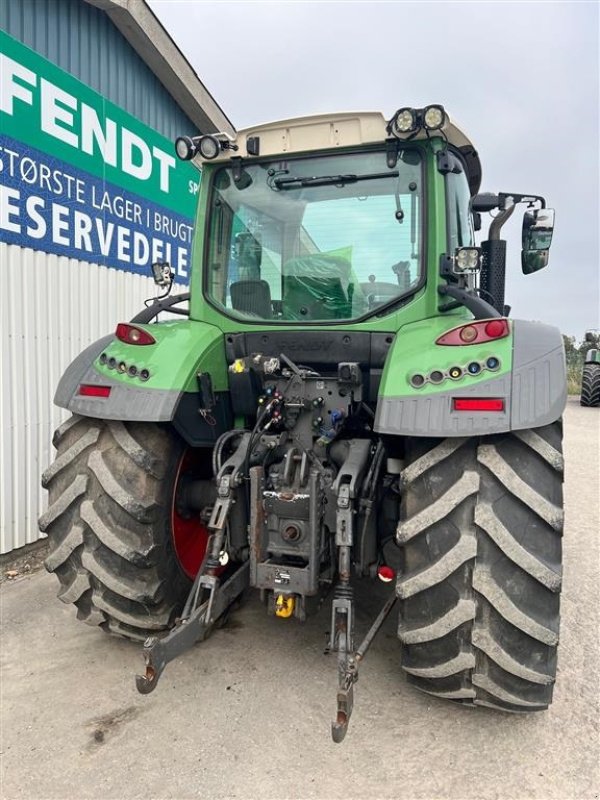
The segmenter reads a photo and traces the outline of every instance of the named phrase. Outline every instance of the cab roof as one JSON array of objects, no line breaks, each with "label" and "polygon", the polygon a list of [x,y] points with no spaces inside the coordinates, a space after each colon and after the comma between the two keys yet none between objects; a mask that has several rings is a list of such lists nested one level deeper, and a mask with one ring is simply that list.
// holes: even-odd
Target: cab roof
[{"label": "cab roof", "polygon": [[[234,142],[239,148],[235,154],[243,157],[253,153],[264,157],[378,143],[383,143],[390,138],[387,121],[381,112],[343,112],[331,114],[324,114],[281,120],[253,126],[237,131]],[[442,130],[450,144],[460,151],[465,161],[471,194],[475,195],[479,189],[481,178],[481,166],[477,152],[469,139],[447,116]],[[427,139],[427,132],[421,128],[411,141]],[[228,160],[232,154],[232,150],[225,150],[216,160]],[[430,137],[440,136],[437,131],[431,131]],[[198,164],[203,160],[197,156]],[[248,142],[258,138],[258,142]]]}]

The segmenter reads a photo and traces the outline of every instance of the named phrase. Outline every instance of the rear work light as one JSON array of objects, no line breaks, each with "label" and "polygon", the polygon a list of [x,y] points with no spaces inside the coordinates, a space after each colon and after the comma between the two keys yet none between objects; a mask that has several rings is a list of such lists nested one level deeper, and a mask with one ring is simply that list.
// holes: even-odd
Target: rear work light
[{"label": "rear work light", "polygon": [[473,411],[496,412],[504,412],[504,398],[453,398],[453,411]]},{"label": "rear work light", "polygon": [[111,392],[111,387],[109,386],[92,385],[86,384],[81,384],[77,393],[81,396],[105,398],[109,397]]},{"label": "rear work light", "polygon": [[156,341],[147,331],[132,325],[125,323],[119,323],[116,328],[115,334],[119,340],[129,344],[140,345],[147,345],[154,344]]},{"label": "rear work light", "polygon": [[474,344],[478,344],[503,338],[510,334],[510,328],[508,322],[505,318],[495,318],[495,319],[484,321],[474,321],[460,326],[448,331],[438,338],[435,343],[439,345],[449,345],[456,346]]}]

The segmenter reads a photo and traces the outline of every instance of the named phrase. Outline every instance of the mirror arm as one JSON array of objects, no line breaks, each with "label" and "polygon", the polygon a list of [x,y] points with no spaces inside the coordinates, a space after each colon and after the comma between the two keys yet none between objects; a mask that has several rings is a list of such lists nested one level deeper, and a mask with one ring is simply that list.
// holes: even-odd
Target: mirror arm
[{"label": "mirror arm", "polygon": [[530,208],[537,202],[539,202],[541,209],[546,208],[546,202],[543,196],[519,194],[518,193],[500,192],[498,195],[499,203],[499,207],[502,211],[506,206],[506,201],[511,200],[514,205],[521,203],[527,203]]}]

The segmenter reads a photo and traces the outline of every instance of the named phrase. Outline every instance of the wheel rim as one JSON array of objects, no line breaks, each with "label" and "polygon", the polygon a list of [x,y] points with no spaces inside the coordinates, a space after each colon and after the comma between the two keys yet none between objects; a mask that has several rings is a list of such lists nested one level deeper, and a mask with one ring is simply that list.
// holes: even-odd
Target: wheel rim
[{"label": "wheel rim", "polygon": [[180,567],[189,579],[195,579],[205,554],[209,535],[207,527],[199,518],[198,514],[192,514],[188,516],[182,516],[177,506],[178,491],[184,475],[189,472],[193,472],[198,459],[198,452],[191,449],[186,450],[179,461],[173,493],[171,520],[172,539],[175,552]]}]

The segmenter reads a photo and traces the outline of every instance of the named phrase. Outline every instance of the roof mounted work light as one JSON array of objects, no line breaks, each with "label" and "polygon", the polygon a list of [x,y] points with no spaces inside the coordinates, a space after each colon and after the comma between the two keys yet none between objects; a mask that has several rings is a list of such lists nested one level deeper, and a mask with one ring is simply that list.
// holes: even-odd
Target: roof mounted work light
[{"label": "roof mounted work light", "polygon": [[388,132],[398,138],[412,138],[417,132],[423,128],[427,131],[431,131],[440,130],[447,123],[447,116],[443,106],[437,104],[433,104],[421,109],[416,109],[408,107],[404,107],[395,112],[387,127]]},{"label": "roof mounted work light", "polygon": [[197,151],[196,144],[193,138],[186,136],[179,136],[175,142],[175,151],[179,159],[184,160],[189,160],[193,158]]},{"label": "roof mounted work light", "polygon": [[217,157],[221,151],[221,144],[215,136],[211,135],[206,135],[199,138],[198,145],[198,149],[201,155],[204,159],[211,160]]},{"label": "roof mounted work light", "polygon": [[446,114],[443,106],[437,104],[428,106],[423,109],[423,125],[428,130],[438,130],[443,127],[446,121]]},{"label": "roof mounted work light", "polygon": [[238,146],[230,135],[223,132],[212,134],[208,134],[193,137],[183,136],[178,137],[175,142],[175,150],[178,157],[182,160],[191,160],[198,152],[204,160],[211,160],[215,158],[224,150],[230,149],[231,150],[238,151]]},{"label": "roof mounted work light", "polygon": [[406,107],[398,110],[391,119],[389,127],[395,136],[404,136],[416,132],[419,128],[417,113],[416,109]]}]

